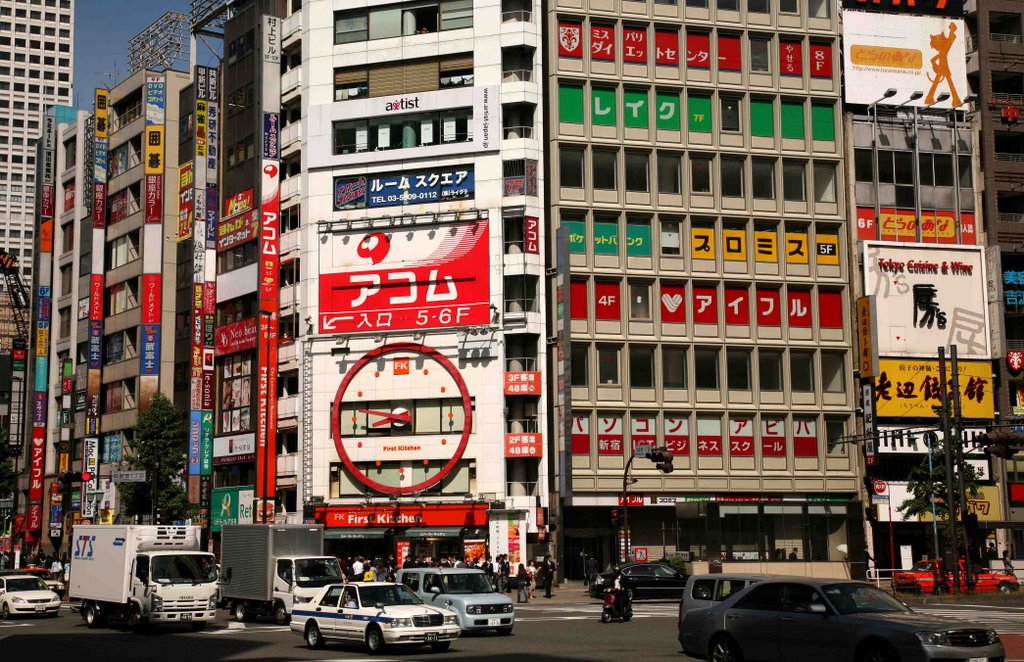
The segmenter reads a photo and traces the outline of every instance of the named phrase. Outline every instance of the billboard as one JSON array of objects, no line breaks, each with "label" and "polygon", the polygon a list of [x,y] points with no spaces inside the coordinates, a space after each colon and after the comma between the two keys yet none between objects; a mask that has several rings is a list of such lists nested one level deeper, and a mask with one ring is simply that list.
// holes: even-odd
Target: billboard
[{"label": "billboard", "polygon": [[319,329],[323,333],[373,332],[488,324],[490,320],[488,220],[439,226],[335,233],[328,236],[320,251],[320,296]]},{"label": "billboard", "polygon": [[442,202],[472,198],[475,193],[475,182],[474,169],[471,165],[405,172],[392,172],[362,176],[335,177],[333,184],[334,210],[339,211],[349,209],[374,208]]},{"label": "billboard", "polygon": [[847,9],[918,15],[933,15],[955,17],[962,17],[964,13],[964,0],[841,0],[842,8]]},{"label": "billboard", "polygon": [[[935,408],[941,405],[941,390],[938,364],[937,360],[901,359],[882,359],[878,376],[874,379],[874,392],[877,418],[938,418]],[[994,417],[993,374],[991,364],[985,361],[958,361],[958,384],[961,397],[962,416],[967,419],[990,419]],[[951,366],[947,365],[947,384],[952,387]]]},{"label": "billboard", "polygon": [[217,488],[212,490],[210,526],[211,532],[220,532],[225,524],[251,523],[253,519],[254,490],[252,486]]},{"label": "billboard", "polygon": [[856,207],[858,240],[904,241],[937,244],[962,244],[973,245],[977,244],[975,214],[961,211],[958,225],[956,212],[952,210],[922,210],[919,214],[911,209],[901,209],[889,207],[881,207],[876,214],[875,207]]},{"label": "billboard", "polygon": [[935,357],[939,346],[957,345],[960,358],[990,359],[991,355],[984,254],[981,247],[949,248],[916,244],[896,244],[864,242],[865,294],[876,298],[875,324],[877,331],[877,354],[882,357],[903,356]]},{"label": "billboard", "polygon": [[[965,42],[968,34],[963,20],[938,17],[891,15],[882,19],[875,13],[847,11],[843,15],[845,98],[846,103],[914,106],[950,109],[961,106],[969,91],[967,80]],[[924,96],[916,101],[908,101],[915,90],[925,92]],[[880,100],[886,90],[892,88],[898,92],[889,98]],[[937,97],[945,91],[950,97],[944,102],[936,103]]]}]

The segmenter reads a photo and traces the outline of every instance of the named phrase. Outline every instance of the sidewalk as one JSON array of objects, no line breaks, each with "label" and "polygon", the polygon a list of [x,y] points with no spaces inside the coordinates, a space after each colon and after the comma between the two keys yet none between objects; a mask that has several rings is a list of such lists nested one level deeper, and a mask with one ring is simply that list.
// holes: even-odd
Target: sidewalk
[{"label": "sidewalk", "polygon": [[[544,590],[542,586],[538,585],[530,604],[561,605],[580,604],[599,604],[598,600],[590,597],[581,581],[567,581],[561,583],[554,584],[552,588],[552,597],[548,599],[544,597]],[[515,602],[518,597],[517,589],[513,589],[507,594]]]}]

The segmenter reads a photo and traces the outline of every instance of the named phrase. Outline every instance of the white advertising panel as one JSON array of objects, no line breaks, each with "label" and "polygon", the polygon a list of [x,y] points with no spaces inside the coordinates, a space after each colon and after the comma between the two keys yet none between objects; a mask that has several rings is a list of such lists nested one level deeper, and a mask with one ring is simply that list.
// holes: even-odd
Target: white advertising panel
[{"label": "white advertising panel", "polygon": [[877,304],[878,354],[883,357],[935,357],[939,346],[957,345],[959,358],[989,359],[991,355],[983,248],[972,247],[946,248],[922,244],[906,244],[865,242],[864,258],[865,295],[876,295]]},{"label": "white advertising panel", "polygon": [[[871,104],[879,100],[888,89],[895,89],[897,94],[878,102],[885,105],[928,106],[947,109],[960,106],[970,92],[967,81],[965,40],[968,34],[963,20],[937,17],[886,15],[883,19],[880,15],[865,12],[845,11],[843,17],[845,99],[848,103]],[[915,90],[925,93],[918,101],[907,102]],[[942,92],[950,95],[944,102],[935,103]]]}]

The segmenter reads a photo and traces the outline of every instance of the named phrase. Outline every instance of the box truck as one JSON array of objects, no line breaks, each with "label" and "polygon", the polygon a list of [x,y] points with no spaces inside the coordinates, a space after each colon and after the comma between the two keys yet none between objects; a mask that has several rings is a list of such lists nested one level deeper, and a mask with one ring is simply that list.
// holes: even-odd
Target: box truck
[{"label": "box truck", "polygon": [[125,526],[99,525],[78,525],[73,527],[69,596],[81,599],[81,614],[87,625],[93,629],[108,620],[122,621],[137,629],[148,623],[190,623],[193,630],[200,630],[216,617],[217,572],[215,556],[200,550],[200,528],[192,526],[131,525]]},{"label": "box truck", "polygon": [[324,585],[344,582],[342,570],[336,558],[323,555],[323,525],[282,525],[240,524],[223,526],[221,537],[221,583],[222,600],[228,602],[234,618],[240,622],[259,615],[272,615],[277,623],[283,625],[289,623],[293,605],[310,601]]}]

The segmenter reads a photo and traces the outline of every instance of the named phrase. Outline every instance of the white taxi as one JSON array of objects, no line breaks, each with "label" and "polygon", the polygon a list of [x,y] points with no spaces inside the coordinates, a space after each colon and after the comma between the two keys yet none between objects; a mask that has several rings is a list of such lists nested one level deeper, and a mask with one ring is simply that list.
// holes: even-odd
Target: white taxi
[{"label": "white taxi", "polygon": [[428,645],[436,652],[445,652],[460,633],[457,615],[445,609],[424,604],[419,597],[402,584],[386,582],[367,582],[365,583],[333,584],[325,587],[309,602],[296,605],[293,611],[290,627],[293,632],[303,636],[309,648],[319,649],[328,641],[355,642],[362,643],[371,654],[377,654],[388,645]]}]

